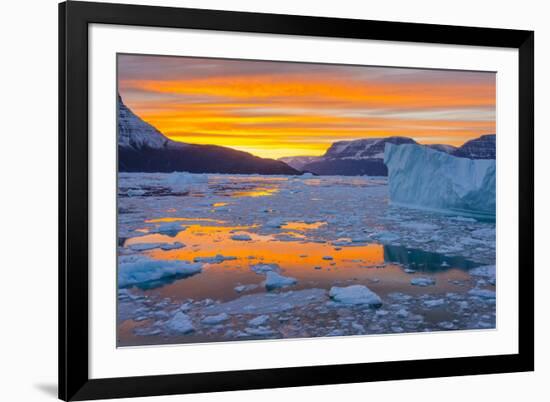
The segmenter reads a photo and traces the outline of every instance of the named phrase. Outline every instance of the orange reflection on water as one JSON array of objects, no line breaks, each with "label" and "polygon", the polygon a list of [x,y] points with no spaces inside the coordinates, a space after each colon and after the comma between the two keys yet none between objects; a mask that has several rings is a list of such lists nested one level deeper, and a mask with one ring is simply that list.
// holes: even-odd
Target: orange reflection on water
[{"label": "orange reflection on water", "polygon": [[318,228],[324,225],[326,225],[326,222],[319,221],[317,222],[308,223],[300,221],[295,221],[293,222],[288,222],[281,226],[282,229],[284,229],[302,231],[313,230]]},{"label": "orange reflection on water", "polygon": [[270,196],[278,192],[278,188],[266,188],[259,187],[249,190],[237,191],[231,194],[231,197],[257,197]]},{"label": "orange reflection on water", "polygon": [[[251,267],[256,264],[278,264],[283,275],[296,278],[299,282],[291,289],[301,289],[313,287],[329,288],[335,285],[347,283],[362,283],[367,285],[374,291],[382,295],[395,291],[402,291],[405,287],[409,293],[421,294],[426,289],[410,286],[410,280],[414,277],[404,272],[401,266],[391,263],[385,263],[383,245],[373,244],[336,248],[329,243],[306,241],[299,238],[295,240],[280,240],[274,235],[262,235],[248,231],[256,226],[202,226],[194,223],[173,237],[156,233],[126,240],[125,246],[138,243],[172,243],[177,241],[186,245],[182,249],[168,250],[154,249],[143,253],[152,258],[162,260],[181,260],[192,261],[198,257],[212,257],[219,254],[236,258],[218,263],[205,263],[201,274],[168,284],[162,287],[148,292],[156,292],[164,297],[172,297],[177,299],[210,297],[222,300],[229,300],[237,296],[234,287],[238,284],[247,284],[254,283],[260,286],[252,292],[264,291],[262,283],[265,277],[252,271]],[[460,269],[450,269],[444,272],[431,274],[438,277],[438,292],[457,290],[450,284],[451,280],[465,280],[468,274]],[[233,235],[247,233],[252,240],[247,241],[232,239]]]},{"label": "orange reflection on water", "polygon": [[144,221],[147,223],[153,223],[176,222],[180,222],[178,221],[187,222],[209,222],[222,224],[226,221],[209,218],[196,218],[174,217],[162,217],[164,218],[159,218],[151,219]]},{"label": "orange reflection on water", "polygon": [[[329,243],[322,243],[303,241],[280,241],[273,235],[262,235],[246,231],[255,226],[213,226],[191,225],[173,237],[156,233],[126,240],[126,245],[141,243],[173,242],[178,241],[188,246],[180,249],[167,251],[159,250],[153,250],[147,253],[151,258],[170,260],[174,259],[185,260],[192,260],[196,257],[206,257],[221,254],[225,256],[235,256],[236,260],[225,262],[237,265],[256,263],[260,260],[266,263],[277,263],[284,269],[297,269],[301,270],[318,266],[329,268],[335,265],[341,266],[364,265],[375,265],[384,263],[384,253],[383,246],[376,244],[352,247],[347,247],[337,250]],[[252,240],[248,241],[234,240],[230,236],[247,233]]]}]

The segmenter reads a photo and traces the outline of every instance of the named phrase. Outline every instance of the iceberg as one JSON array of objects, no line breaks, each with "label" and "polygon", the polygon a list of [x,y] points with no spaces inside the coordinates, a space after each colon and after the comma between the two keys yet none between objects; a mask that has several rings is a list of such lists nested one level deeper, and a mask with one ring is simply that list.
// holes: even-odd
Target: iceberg
[{"label": "iceberg", "polygon": [[194,275],[202,271],[202,266],[199,264],[193,264],[185,261],[161,260],[156,260],[140,256],[122,256],[119,258],[118,271],[118,284],[119,288],[128,287],[144,283],[172,278],[175,279]]},{"label": "iceberg", "polygon": [[496,208],[496,160],[484,159],[475,160],[466,158],[456,157],[424,146],[412,144],[396,145],[388,143],[385,147],[384,162],[388,169],[389,200],[394,204],[461,213],[486,216],[494,216]]}]

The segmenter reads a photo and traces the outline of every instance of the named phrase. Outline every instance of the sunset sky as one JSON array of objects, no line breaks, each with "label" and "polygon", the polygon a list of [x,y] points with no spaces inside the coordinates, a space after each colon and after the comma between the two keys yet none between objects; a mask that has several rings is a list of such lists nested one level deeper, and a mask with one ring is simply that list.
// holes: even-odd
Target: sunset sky
[{"label": "sunset sky", "polygon": [[260,156],[273,158],[298,155],[322,155],[334,141],[399,135],[411,137],[421,143],[439,143],[460,145],[469,139],[495,132],[496,77],[495,73],[355,66],[199,58],[118,55],[118,79],[119,91],[124,101],[136,114],[175,141],[227,146]]}]

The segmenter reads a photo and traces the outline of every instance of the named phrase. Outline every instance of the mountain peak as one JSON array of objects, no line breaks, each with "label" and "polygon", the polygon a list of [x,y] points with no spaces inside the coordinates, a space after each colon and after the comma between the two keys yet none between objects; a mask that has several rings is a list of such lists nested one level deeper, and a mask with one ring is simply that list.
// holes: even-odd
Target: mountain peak
[{"label": "mountain peak", "polygon": [[466,142],[460,147],[452,153],[454,156],[463,157],[471,159],[496,159],[496,134],[487,134],[479,137],[475,139],[470,140]]},{"label": "mountain peak", "polygon": [[176,143],[168,138],[151,125],[143,120],[132,112],[124,103],[120,95],[119,93],[117,103],[118,111],[118,146],[126,148],[140,149],[145,148],[160,149]]},{"label": "mountain peak", "polygon": [[386,143],[391,143],[396,145],[410,143],[417,144],[413,139],[406,137],[392,136],[394,137],[376,138],[369,138],[336,142],[331,145],[323,157],[327,159],[331,159],[335,158],[342,159],[383,159],[384,149]]}]

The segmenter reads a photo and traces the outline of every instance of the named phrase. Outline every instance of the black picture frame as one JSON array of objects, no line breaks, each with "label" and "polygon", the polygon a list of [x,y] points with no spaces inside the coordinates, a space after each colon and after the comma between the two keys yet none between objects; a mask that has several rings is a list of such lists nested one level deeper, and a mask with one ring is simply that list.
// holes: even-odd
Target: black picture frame
[{"label": "black picture frame", "polygon": [[[528,371],[534,370],[534,31],[330,18],[146,6],[69,1],[59,5],[59,398],[66,400],[82,400],[282,387],[482,374]],[[517,354],[403,361],[203,373],[96,379],[89,379],[88,268],[89,255],[88,234],[88,26],[93,23],[154,27],[186,28],[222,31],[312,36],[513,48],[519,51],[519,151],[519,284],[519,342]]]}]

